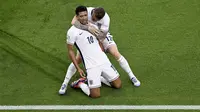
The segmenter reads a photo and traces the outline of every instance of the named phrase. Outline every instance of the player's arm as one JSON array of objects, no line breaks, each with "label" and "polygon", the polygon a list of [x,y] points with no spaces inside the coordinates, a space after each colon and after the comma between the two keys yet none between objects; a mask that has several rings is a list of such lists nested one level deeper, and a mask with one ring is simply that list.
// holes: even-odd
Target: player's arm
[{"label": "player's arm", "polygon": [[103,32],[105,34],[107,34],[109,30],[109,25],[108,25],[104,24],[106,25],[102,25],[100,29],[102,33]]},{"label": "player's arm", "polygon": [[71,22],[71,24],[75,26],[77,28],[88,31],[96,36],[100,35],[98,34],[101,33],[100,30],[88,24],[86,25],[81,24],[77,19],[76,16],[74,16]]},{"label": "player's arm", "polygon": [[73,48],[74,44],[76,41],[76,36],[72,31],[68,31],[67,36],[67,44],[68,54],[71,60],[79,73],[82,77],[85,77],[83,70],[80,68],[76,59],[76,56]]},{"label": "player's arm", "polygon": [[106,37],[106,34],[108,33],[104,33],[104,32],[100,30],[99,34],[97,35],[95,35],[98,39],[101,43]]},{"label": "player's arm", "polygon": [[87,30],[88,32],[88,25],[83,25],[77,20],[76,16],[74,16],[71,22],[71,24],[78,28],[83,30]]},{"label": "player's arm", "polygon": [[73,45],[69,44],[67,44],[68,54],[70,58],[75,66],[77,70],[80,69],[78,62],[77,62],[75,53],[73,47]]},{"label": "player's arm", "polygon": [[77,20],[76,16],[74,16],[71,22],[71,25],[74,25],[75,21],[77,21]]},{"label": "player's arm", "polygon": [[99,45],[102,51],[105,52],[105,50],[103,46],[102,41],[101,43],[98,39],[99,43]]},{"label": "player's arm", "polygon": [[109,31],[110,22],[110,18],[106,12],[106,14],[103,19],[104,20],[100,20],[104,22],[103,23],[100,27],[100,32],[97,36],[97,37],[101,42],[105,39],[107,34]]},{"label": "player's arm", "polygon": [[100,29],[102,29],[100,30],[107,34],[109,32],[110,22],[110,18],[108,14],[106,13],[103,19],[104,22]]},{"label": "player's arm", "polygon": [[88,32],[88,28],[89,26],[88,25],[84,25],[79,22],[76,17],[77,16],[74,16],[71,22],[71,24],[78,28],[83,30],[87,30]]},{"label": "player's arm", "polygon": [[110,23],[110,17],[108,15],[107,13],[103,19],[105,19],[103,21],[105,22],[101,25],[100,30],[102,32],[101,36],[104,36],[104,38],[109,31]]},{"label": "player's arm", "polygon": [[69,44],[67,44],[68,52],[70,58],[75,66],[77,70],[81,76],[81,77],[85,77],[85,75],[82,69],[80,68],[78,63],[76,59],[75,53],[73,49],[73,45]]},{"label": "player's arm", "polygon": [[[88,29],[90,33],[92,33],[96,37],[96,36],[99,41],[103,41],[106,38],[106,34],[103,31],[101,31],[101,29],[98,28],[96,25],[89,23],[88,25],[89,26],[89,29]],[[93,32],[93,33],[92,33]]]}]

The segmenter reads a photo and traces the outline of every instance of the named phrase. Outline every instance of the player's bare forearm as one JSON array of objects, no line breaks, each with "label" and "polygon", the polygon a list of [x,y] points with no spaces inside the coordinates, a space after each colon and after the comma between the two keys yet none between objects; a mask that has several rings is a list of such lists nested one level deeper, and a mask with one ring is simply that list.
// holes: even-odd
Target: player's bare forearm
[{"label": "player's bare forearm", "polygon": [[102,51],[105,52],[102,42],[101,43],[98,39],[99,43],[99,45]]},{"label": "player's bare forearm", "polygon": [[75,53],[73,49],[73,45],[67,44],[68,52],[70,58],[75,66],[77,70],[80,69],[80,68],[76,59]]},{"label": "player's bare forearm", "polygon": [[77,22],[77,20],[76,16],[74,16],[71,22],[71,23],[73,26],[76,20]]},{"label": "player's bare forearm", "polygon": [[75,27],[83,30],[87,30],[88,32],[88,26],[86,25],[81,24],[77,19],[76,16],[74,16],[71,22],[71,24],[75,26]]},{"label": "player's bare forearm", "polygon": [[101,37],[102,39],[102,37],[104,34],[105,33],[101,31],[93,26],[89,25],[85,25],[81,24],[78,20],[76,20],[73,25],[77,28],[80,29],[88,31],[97,37]]},{"label": "player's bare forearm", "polygon": [[76,20],[73,25],[77,28],[88,31],[88,25],[84,25],[82,24],[77,20]]},{"label": "player's bare forearm", "polygon": [[88,31],[94,35],[101,41],[105,39],[106,37],[107,32],[102,31],[92,26],[86,25],[81,24],[78,20],[73,19],[72,22],[73,24],[76,28]]},{"label": "player's bare forearm", "polygon": [[105,33],[102,31],[101,30],[97,37],[100,42],[102,42],[106,37],[106,33]]}]

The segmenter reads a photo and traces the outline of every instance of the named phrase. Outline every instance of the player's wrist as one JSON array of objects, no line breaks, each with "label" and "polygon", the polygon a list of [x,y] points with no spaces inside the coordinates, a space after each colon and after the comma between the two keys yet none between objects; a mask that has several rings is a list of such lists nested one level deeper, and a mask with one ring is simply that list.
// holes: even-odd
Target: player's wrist
[{"label": "player's wrist", "polygon": [[76,67],[77,71],[83,70],[78,66]]}]

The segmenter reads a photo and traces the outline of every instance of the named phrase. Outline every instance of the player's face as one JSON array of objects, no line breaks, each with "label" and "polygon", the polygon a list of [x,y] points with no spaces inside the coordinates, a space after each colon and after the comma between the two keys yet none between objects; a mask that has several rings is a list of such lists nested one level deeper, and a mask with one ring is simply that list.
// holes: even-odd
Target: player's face
[{"label": "player's face", "polygon": [[92,21],[94,21],[95,22],[99,20],[96,18],[94,11],[92,14]]},{"label": "player's face", "polygon": [[82,11],[84,12],[79,12],[79,15],[77,15],[77,18],[80,23],[85,25],[86,24],[88,23],[88,16],[87,11]]}]

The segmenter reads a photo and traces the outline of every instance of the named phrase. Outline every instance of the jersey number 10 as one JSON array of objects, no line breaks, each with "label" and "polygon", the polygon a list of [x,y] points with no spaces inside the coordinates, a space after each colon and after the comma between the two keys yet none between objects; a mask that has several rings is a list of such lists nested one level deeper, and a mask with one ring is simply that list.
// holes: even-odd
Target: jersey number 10
[{"label": "jersey number 10", "polygon": [[89,37],[87,37],[89,44],[94,43],[93,37],[91,36]]}]

